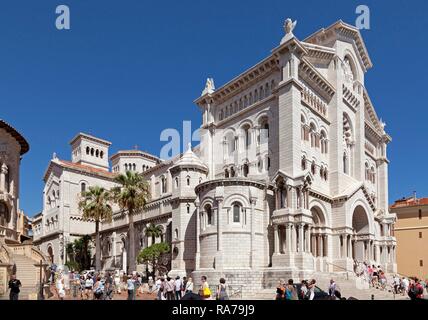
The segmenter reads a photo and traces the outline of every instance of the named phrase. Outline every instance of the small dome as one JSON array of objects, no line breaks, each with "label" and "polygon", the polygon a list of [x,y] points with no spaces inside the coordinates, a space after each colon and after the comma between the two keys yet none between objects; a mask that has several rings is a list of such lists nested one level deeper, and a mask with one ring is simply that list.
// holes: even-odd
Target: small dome
[{"label": "small dome", "polygon": [[175,167],[195,167],[201,169],[205,171],[209,171],[207,167],[196,154],[192,151],[191,145],[189,142],[188,149],[185,153],[184,152],[178,161],[172,166]]}]

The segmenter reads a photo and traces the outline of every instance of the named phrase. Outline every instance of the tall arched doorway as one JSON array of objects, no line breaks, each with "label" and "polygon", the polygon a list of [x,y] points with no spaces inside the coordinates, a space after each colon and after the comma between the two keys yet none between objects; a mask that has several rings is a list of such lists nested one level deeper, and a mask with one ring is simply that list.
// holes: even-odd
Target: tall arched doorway
[{"label": "tall arched doorway", "polygon": [[363,206],[359,205],[353,210],[352,221],[353,234],[352,249],[352,258],[360,262],[366,261],[370,260],[370,232],[368,216],[366,211]]},{"label": "tall arched doorway", "polygon": [[51,246],[49,246],[47,250],[48,256],[51,264],[55,263],[54,262],[54,255],[53,250]]},{"label": "tall arched doorway", "polygon": [[312,221],[313,221],[310,244],[311,248],[311,252],[315,260],[315,269],[323,272],[324,266],[324,258],[328,256],[328,237],[326,231],[326,220],[322,210],[319,206],[315,206],[311,208]]}]

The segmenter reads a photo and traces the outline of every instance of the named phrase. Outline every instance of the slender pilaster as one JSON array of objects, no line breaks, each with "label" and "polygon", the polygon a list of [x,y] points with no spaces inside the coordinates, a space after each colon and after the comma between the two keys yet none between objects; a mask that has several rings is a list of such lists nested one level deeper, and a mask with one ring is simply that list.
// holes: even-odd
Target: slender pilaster
[{"label": "slender pilaster", "polygon": [[196,245],[195,262],[195,266],[196,270],[200,268],[200,227],[201,229],[200,220],[200,204],[198,200],[196,202],[195,200],[196,214],[196,233],[195,231],[196,237]]},{"label": "slender pilaster", "polygon": [[254,268],[255,264],[255,212],[256,198],[252,197],[251,200],[251,234],[250,253],[250,267],[253,268]]},{"label": "slender pilaster", "polygon": [[300,223],[298,226],[298,252],[301,253],[303,252],[304,248],[304,223]]},{"label": "slender pilaster", "polygon": [[280,250],[279,249],[279,232],[278,225],[274,224],[273,226],[274,232],[274,254],[279,254]]}]

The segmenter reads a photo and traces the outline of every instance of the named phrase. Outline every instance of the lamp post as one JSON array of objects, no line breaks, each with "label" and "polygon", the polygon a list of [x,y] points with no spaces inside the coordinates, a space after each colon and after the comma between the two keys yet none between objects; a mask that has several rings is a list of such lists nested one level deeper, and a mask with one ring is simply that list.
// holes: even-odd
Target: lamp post
[{"label": "lamp post", "polygon": [[43,267],[46,267],[47,265],[45,262],[44,264],[42,260],[40,260],[39,264],[35,264],[36,267],[39,267],[39,280],[40,284],[38,296],[38,300],[44,300],[43,287],[44,287],[43,280]]}]

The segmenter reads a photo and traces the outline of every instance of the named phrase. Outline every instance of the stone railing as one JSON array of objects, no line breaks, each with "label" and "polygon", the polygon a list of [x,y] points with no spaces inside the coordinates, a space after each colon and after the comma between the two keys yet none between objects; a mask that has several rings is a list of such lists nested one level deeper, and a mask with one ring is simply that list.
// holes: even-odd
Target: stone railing
[{"label": "stone railing", "polygon": [[304,103],[317,112],[325,117],[327,117],[327,104],[324,102],[310,90],[306,87],[305,86],[301,92],[301,98]]},{"label": "stone railing", "polygon": [[35,261],[35,262],[39,262],[41,259],[43,262],[47,262],[46,258],[42,252],[36,248],[30,243],[31,244],[12,244],[8,245],[14,255],[22,255],[27,257]]},{"label": "stone railing", "polygon": [[360,103],[359,99],[354,94],[351,89],[350,89],[344,85],[342,86],[343,94],[343,98],[349,105],[355,109],[357,109]]},{"label": "stone railing", "polygon": [[18,239],[18,235],[19,235],[17,231],[11,229],[4,226],[0,226],[0,237],[4,237],[4,238],[17,241]]}]

